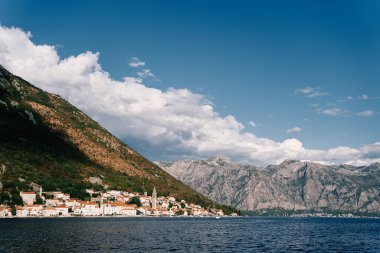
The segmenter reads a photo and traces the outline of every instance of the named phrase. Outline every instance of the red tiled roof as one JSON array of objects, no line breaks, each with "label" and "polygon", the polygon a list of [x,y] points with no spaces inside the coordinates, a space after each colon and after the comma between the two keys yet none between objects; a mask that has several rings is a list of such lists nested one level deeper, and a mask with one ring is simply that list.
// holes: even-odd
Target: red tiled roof
[{"label": "red tiled roof", "polygon": [[20,194],[35,194],[35,192],[20,192]]},{"label": "red tiled roof", "polygon": [[87,203],[83,203],[86,205],[99,205],[95,202],[85,202]]}]

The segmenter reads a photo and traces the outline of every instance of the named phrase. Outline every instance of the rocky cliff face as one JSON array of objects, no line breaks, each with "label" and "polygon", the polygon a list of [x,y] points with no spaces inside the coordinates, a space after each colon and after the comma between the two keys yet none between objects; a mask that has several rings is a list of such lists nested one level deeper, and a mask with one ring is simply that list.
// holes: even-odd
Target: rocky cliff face
[{"label": "rocky cliff face", "polygon": [[359,167],[344,165],[335,166],[323,165],[315,163],[287,160],[279,165],[262,168],[235,163],[219,157],[215,157],[208,160],[193,161],[189,160],[174,162],[157,162],[159,166],[177,178],[203,194],[218,202],[234,206],[242,210],[284,209],[289,210],[319,210],[361,212],[380,212],[380,164],[376,163],[369,166]]}]

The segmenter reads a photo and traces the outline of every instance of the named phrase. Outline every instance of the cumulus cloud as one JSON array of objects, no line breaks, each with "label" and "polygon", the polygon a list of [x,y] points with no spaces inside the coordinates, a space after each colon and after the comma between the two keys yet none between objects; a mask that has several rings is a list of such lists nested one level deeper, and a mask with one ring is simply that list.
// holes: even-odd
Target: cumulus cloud
[{"label": "cumulus cloud", "polygon": [[330,93],[324,92],[323,93],[319,87],[306,87],[304,88],[296,89],[295,92],[296,93],[302,94],[307,96],[308,97],[312,98],[315,97],[325,96],[329,94]]},{"label": "cumulus cloud", "polygon": [[361,95],[357,98],[360,100],[368,100],[369,96],[368,98],[368,95],[364,94],[362,95]]},{"label": "cumulus cloud", "polygon": [[370,117],[374,115],[374,112],[371,110],[365,110],[367,111],[363,111],[356,114],[359,116],[366,117]]},{"label": "cumulus cloud", "polygon": [[294,127],[292,128],[291,128],[287,130],[286,129],[286,133],[292,133],[301,132],[302,129],[299,127]]},{"label": "cumulus cloud", "polygon": [[141,67],[145,66],[145,62],[140,60],[136,57],[132,57],[129,62],[129,66],[132,67],[136,68],[137,67]]},{"label": "cumulus cloud", "polygon": [[278,142],[265,138],[260,138],[249,132],[245,131],[245,126],[230,115],[224,117],[217,113],[205,95],[198,94],[186,89],[175,89],[161,90],[145,86],[142,78],[126,77],[121,81],[114,80],[101,66],[99,62],[99,53],[87,52],[62,59],[58,54],[56,48],[50,45],[36,44],[31,41],[31,34],[17,28],[0,27],[0,63],[10,71],[22,77],[37,86],[49,92],[58,94],[96,120],[111,132],[152,159],[160,159],[204,158],[215,155],[225,156],[241,162],[246,162],[260,164],[272,164],[279,163],[288,158],[336,163],[345,162],[356,163],[380,161],[380,144],[376,143],[358,148],[340,147],[327,150],[308,149],[298,140],[293,138]]}]

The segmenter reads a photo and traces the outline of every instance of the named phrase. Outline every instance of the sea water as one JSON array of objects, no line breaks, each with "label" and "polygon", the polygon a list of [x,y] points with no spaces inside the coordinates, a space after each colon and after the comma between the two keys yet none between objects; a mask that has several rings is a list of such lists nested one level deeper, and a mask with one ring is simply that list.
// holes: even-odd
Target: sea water
[{"label": "sea water", "polygon": [[241,218],[223,218],[219,219],[211,218],[41,218],[19,219],[0,219],[0,252],[172,252],[316,252],[380,252],[380,219],[330,218],[277,218],[243,217]]}]

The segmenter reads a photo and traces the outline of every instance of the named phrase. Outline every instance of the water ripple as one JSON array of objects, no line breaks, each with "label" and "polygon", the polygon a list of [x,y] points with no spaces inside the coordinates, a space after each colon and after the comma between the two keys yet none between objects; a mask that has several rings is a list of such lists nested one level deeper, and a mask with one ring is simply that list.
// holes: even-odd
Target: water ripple
[{"label": "water ripple", "polygon": [[301,218],[235,218],[218,220],[205,218],[64,218],[60,219],[0,219],[0,253],[21,252],[169,252],[310,252],[380,252],[380,220],[370,219]]}]

